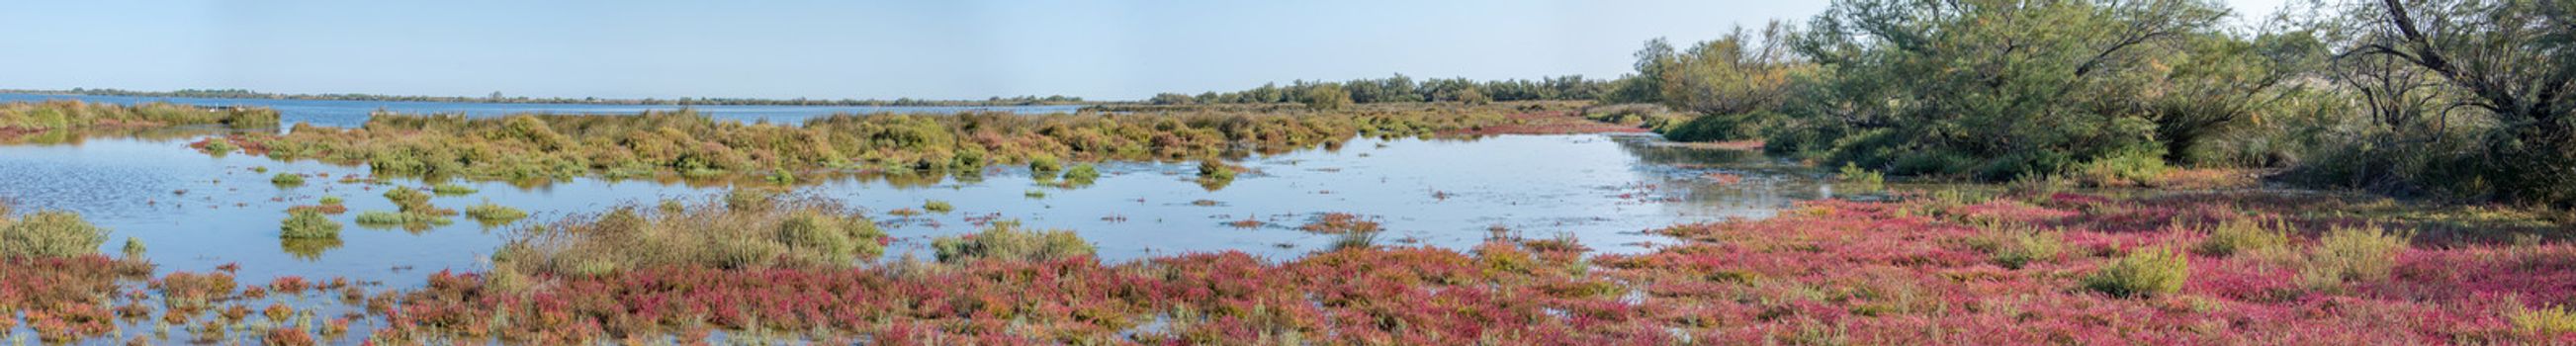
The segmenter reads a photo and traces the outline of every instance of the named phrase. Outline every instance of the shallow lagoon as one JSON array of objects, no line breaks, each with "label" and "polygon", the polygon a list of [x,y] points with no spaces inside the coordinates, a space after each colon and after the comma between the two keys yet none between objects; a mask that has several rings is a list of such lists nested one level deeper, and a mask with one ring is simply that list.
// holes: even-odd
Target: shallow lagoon
[{"label": "shallow lagoon", "polygon": [[[1497,235],[1533,237],[1573,236],[1601,252],[1636,252],[1669,239],[1642,231],[1683,223],[1765,217],[1795,201],[1831,195],[1817,173],[1743,151],[1686,147],[1636,135],[1558,135],[1445,139],[1357,139],[1334,150],[1312,150],[1243,160],[1250,172],[1214,190],[1193,182],[1194,165],[1170,163],[1104,163],[1100,180],[1080,188],[1056,188],[1017,168],[992,168],[976,178],[858,176],[826,179],[796,188],[795,193],[833,198],[865,211],[897,237],[887,255],[931,257],[927,245],[933,236],[975,232],[985,219],[1020,220],[1029,227],[1077,230],[1110,262],[1185,252],[1242,251],[1278,260],[1330,248],[1344,236],[1309,233],[1296,228],[1323,212],[1362,214],[1383,224],[1375,244],[1466,248]],[[285,162],[245,155],[211,157],[185,147],[195,136],[146,136],[160,139],[87,139],[65,144],[0,146],[0,198],[15,199],[21,210],[62,209],[74,211],[115,232],[105,251],[113,253],[127,236],[143,241],[161,271],[203,271],[227,263],[241,263],[244,282],[260,282],[276,276],[339,277],[410,287],[425,279],[420,271],[478,270],[511,229],[627,204],[651,204],[663,199],[711,198],[728,190],[724,183],[581,179],[528,186],[499,182],[459,182],[480,190],[473,194],[433,198],[435,205],[456,210],[487,201],[527,210],[535,216],[507,225],[485,225],[460,215],[453,224],[414,229],[364,227],[352,221],[362,211],[395,209],[382,195],[388,188],[424,188],[429,184],[416,179],[386,179],[387,184],[341,183],[340,176],[366,174],[366,169],[307,161]],[[281,242],[276,233],[288,207],[314,204],[323,196],[343,196],[351,212],[331,217],[347,225],[337,244]],[[898,218],[891,210],[919,208],[929,200],[949,201],[956,211]],[[276,173],[312,174],[302,186],[280,187],[268,181]],[[1263,221],[1262,227],[1238,228],[1228,222],[1247,219]],[[1713,172],[1741,176],[1731,183],[1709,176]]]}]

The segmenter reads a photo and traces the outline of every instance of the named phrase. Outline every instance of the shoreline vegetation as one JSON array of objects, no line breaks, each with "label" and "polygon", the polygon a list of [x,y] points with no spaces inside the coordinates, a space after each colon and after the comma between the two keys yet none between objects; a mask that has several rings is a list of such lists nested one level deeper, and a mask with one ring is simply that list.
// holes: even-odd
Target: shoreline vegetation
[{"label": "shoreline vegetation", "polygon": [[253,107],[202,107],[158,102],[126,105],[75,101],[47,101],[43,102],[14,102],[0,103],[0,135],[67,130],[146,128],[193,125],[217,125],[239,129],[275,128],[280,124],[280,114],[272,109]]},{"label": "shoreline vegetation", "polygon": [[1174,162],[1231,159],[1320,147],[1330,149],[1358,136],[1386,138],[1484,135],[1508,133],[1575,133],[1632,131],[1577,118],[1573,112],[1579,102],[1517,102],[1485,105],[1431,104],[1374,104],[1334,110],[1217,108],[1037,115],[973,112],[950,114],[845,114],[816,118],[797,125],[723,122],[689,110],[622,115],[523,115],[477,118],[454,115],[383,114],[373,117],[362,128],[346,129],[299,125],[287,134],[239,133],[191,144],[211,153],[235,150],[282,160],[312,159],[335,164],[367,164],[378,175],[526,181],[593,176],[610,178],[762,176],[767,177],[811,176],[820,171],[972,172],[991,166],[1027,165],[1033,162],[1159,161]]}]

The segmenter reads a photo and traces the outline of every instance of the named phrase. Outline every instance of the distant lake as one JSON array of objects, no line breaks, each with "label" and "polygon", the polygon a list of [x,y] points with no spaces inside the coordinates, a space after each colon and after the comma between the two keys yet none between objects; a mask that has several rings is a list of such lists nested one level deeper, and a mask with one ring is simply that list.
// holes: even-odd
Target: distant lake
[{"label": "distant lake", "polygon": [[[272,108],[280,111],[285,124],[306,123],[325,126],[356,127],[363,125],[371,113],[380,110],[401,113],[458,113],[479,117],[529,113],[580,114],[635,114],[650,110],[679,110],[681,105],[638,105],[377,101],[151,97],[0,93],[0,102],[63,100],[75,100],[98,103],[129,104],[159,102],[205,106],[247,106]],[[768,121],[774,123],[799,124],[810,118],[843,113],[954,113],[972,111],[988,111],[1026,114],[1071,113],[1083,106],[1076,105],[1006,106],[781,106],[759,105],[698,105],[689,107],[717,119],[745,122]]]}]

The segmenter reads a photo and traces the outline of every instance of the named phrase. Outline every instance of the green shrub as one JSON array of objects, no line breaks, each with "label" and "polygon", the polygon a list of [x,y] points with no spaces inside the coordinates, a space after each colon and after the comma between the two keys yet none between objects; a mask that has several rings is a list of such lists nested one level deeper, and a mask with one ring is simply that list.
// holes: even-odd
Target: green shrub
[{"label": "green shrub", "polygon": [[2096,159],[2080,167],[2075,174],[2084,182],[2097,186],[2107,186],[2128,184],[2143,185],[2153,184],[2156,178],[2169,169],[2162,158],[2165,153],[2160,149],[2129,149]]},{"label": "green shrub", "polygon": [[2319,244],[2308,253],[2305,265],[2300,272],[2300,277],[2310,288],[2327,289],[2335,288],[2346,282],[2382,280],[2388,277],[2397,260],[2396,255],[2408,247],[2411,232],[2387,232],[2375,226],[2335,227],[2319,239]]},{"label": "green shrub", "polygon": [[1087,163],[1074,165],[1064,173],[1064,179],[1069,183],[1076,185],[1084,185],[1089,184],[1099,178],[1100,174],[1094,165]]},{"label": "green shrub", "polygon": [[2513,308],[2507,312],[2507,319],[2518,331],[2531,335],[2562,335],[2568,333],[2576,333],[2576,311],[2571,311],[2563,307],[2555,306],[2539,309],[2533,309],[2524,307],[2517,302],[2512,302]]},{"label": "green shrub", "polygon": [[138,239],[133,237],[128,237],[123,244],[121,251],[125,259],[140,259],[147,251],[145,244]]},{"label": "green shrub", "polygon": [[793,214],[780,224],[778,238],[787,248],[804,251],[819,256],[813,260],[845,262],[853,258],[866,258],[882,255],[883,247],[874,241],[887,236],[869,220],[852,217],[834,216],[808,211]]},{"label": "green shrub", "polygon": [[1220,181],[1229,181],[1235,178],[1237,172],[1230,166],[1216,161],[1211,160],[1207,161],[1201,161],[1197,169],[1198,171],[1197,176],[1201,179]]},{"label": "green shrub", "polygon": [[322,205],[340,205],[344,203],[343,197],[335,196],[325,196],[320,198],[318,203]]},{"label": "green shrub", "polygon": [[439,183],[432,187],[432,192],[441,195],[466,195],[475,193],[477,190],[471,187],[452,183]]},{"label": "green shrub", "polygon": [[1029,159],[1028,167],[1032,174],[1036,176],[1051,178],[1055,176],[1057,172],[1061,171],[1062,167],[1057,158],[1053,156],[1037,156]]},{"label": "green shrub", "polygon": [[271,181],[275,185],[285,187],[289,187],[302,185],[305,181],[303,176],[291,173],[279,173],[274,176]]},{"label": "green shrub", "polygon": [[1841,182],[1847,187],[1854,191],[1876,191],[1884,189],[1884,176],[1879,172],[1863,169],[1852,163],[1846,163],[1840,170],[1837,177],[1837,181]]},{"label": "green shrub", "polygon": [[2143,297],[2179,292],[2189,275],[2188,258],[2180,251],[2163,247],[2149,247],[2132,250],[2126,255],[2104,266],[2082,279],[2083,285],[2088,289],[2120,297]]},{"label": "green shrub", "polygon": [[[336,238],[343,226],[339,223],[329,219],[317,211],[298,209],[289,212],[290,216],[282,222],[280,237],[288,239],[313,239]],[[361,214],[362,220],[365,215]]]},{"label": "green shrub", "polygon": [[219,156],[238,150],[239,149],[225,140],[216,139],[207,141],[205,145],[200,149],[205,152]]},{"label": "green shrub", "polygon": [[953,211],[953,205],[945,201],[933,200],[924,202],[923,209],[931,212],[942,213],[947,213]]},{"label": "green shrub", "polygon": [[2050,230],[1998,228],[1995,232],[1997,247],[1993,253],[1992,258],[1996,263],[2007,268],[2018,269],[2032,262],[2047,261],[2058,258],[2063,251],[2065,244],[2062,231]]},{"label": "green shrub", "polygon": [[1650,129],[1662,129],[1690,116],[1686,114],[1677,113],[1662,105],[1645,103],[1627,103],[1585,107],[1580,112],[1587,119],[1600,122],[1634,126]]},{"label": "green shrub", "polygon": [[465,214],[478,221],[489,224],[496,223],[505,223],[527,217],[527,212],[514,208],[487,202],[466,208]]},{"label": "green shrub", "polygon": [[375,210],[362,212],[355,217],[355,222],[364,225],[396,225],[405,224],[410,222],[410,217],[404,214],[399,212]]},{"label": "green shrub", "polygon": [[2284,223],[2268,223],[2258,220],[2242,219],[2224,221],[2208,230],[2206,235],[2195,248],[2198,253],[2211,256],[2224,257],[2236,254],[2278,248],[2289,243],[2288,225]]},{"label": "green shrub", "polygon": [[972,236],[944,236],[934,239],[932,246],[941,262],[954,263],[985,259],[1013,261],[1042,261],[1092,256],[1094,248],[1071,231],[1063,230],[1030,231],[1020,229],[1016,222],[995,222],[991,226]]},{"label": "green shrub", "polygon": [[0,222],[0,241],[0,257],[69,257],[96,254],[105,241],[108,230],[91,224],[77,214],[64,211],[38,211],[24,216],[13,222]]},{"label": "green shrub", "polygon": [[414,189],[404,188],[392,188],[382,195],[404,212],[427,210],[433,208],[429,203],[431,196]]},{"label": "green shrub", "polygon": [[1778,121],[1780,115],[1767,111],[1758,111],[1740,114],[1704,115],[1658,129],[1668,140],[1680,142],[1702,142],[1743,140],[1760,138],[1762,128]]},{"label": "green shrub", "polygon": [[775,184],[795,184],[798,180],[791,171],[784,169],[777,170],[773,170],[772,174],[765,178],[768,181]]}]

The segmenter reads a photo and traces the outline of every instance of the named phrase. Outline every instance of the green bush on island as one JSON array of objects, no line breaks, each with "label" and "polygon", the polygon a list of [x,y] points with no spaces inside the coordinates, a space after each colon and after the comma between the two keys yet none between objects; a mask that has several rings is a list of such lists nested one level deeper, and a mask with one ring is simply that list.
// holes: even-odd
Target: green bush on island
[{"label": "green bush on island", "polygon": [[89,223],[79,215],[71,212],[47,210],[27,214],[13,221],[6,219],[7,207],[0,205],[0,257],[71,257],[98,253],[99,247],[106,242],[108,230]]}]

